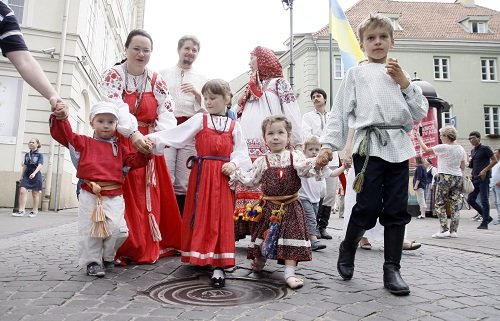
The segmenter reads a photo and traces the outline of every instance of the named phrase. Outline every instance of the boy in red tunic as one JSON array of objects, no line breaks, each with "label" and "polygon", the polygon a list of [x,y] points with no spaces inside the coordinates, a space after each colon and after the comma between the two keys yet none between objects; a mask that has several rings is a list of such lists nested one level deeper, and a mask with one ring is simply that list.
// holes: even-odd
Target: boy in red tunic
[{"label": "boy in red tunic", "polygon": [[115,135],[118,117],[118,109],[114,104],[107,102],[97,102],[92,108],[90,115],[91,126],[94,130],[94,137],[74,133],[67,118],[58,120],[53,114],[50,119],[50,129],[52,137],[57,141],[70,149],[77,172],[76,176],[85,181],[79,199],[79,264],[87,267],[87,275],[102,277],[106,274],[104,268],[112,268],[116,251],[128,236],[128,230],[124,215],[124,205],[122,185],[126,174],[130,169],[146,166],[150,156],[131,152],[118,143],[118,139]]}]

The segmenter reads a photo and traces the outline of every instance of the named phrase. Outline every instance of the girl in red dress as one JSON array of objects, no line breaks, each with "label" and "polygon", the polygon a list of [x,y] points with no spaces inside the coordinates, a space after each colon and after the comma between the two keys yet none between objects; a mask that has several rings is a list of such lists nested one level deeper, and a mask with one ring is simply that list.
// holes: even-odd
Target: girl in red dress
[{"label": "girl in red dress", "polygon": [[209,114],[196,114],[176,128],[151,134],[147,136],[153,143],[153,153],[162,155],[166,147],[178,148],[194,139],[197,155],[188,159],[188,165],[191,169],[185,206],[183,213],[182,236],[182,262],[202,266],[214,266],[213,274],[211,279],[213,287],[223,287],[225,283],[224,269],[235,266],[235,245],[233,215],[234,195],[229,186],[229,177],[234,171],[236,167],[247,169],[251,168],[251,162],[246,144],[239,124],[228,116],[226,107],[230,107],[231,95],[229,84],[222,79],[209,80],[203,87],[202,92],[206,108]]}]

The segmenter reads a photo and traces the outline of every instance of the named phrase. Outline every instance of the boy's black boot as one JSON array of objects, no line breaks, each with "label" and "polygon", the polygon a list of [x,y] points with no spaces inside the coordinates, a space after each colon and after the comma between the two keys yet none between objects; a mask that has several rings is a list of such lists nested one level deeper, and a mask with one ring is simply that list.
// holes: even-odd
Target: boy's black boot
[{"label": "boy's black boot", "polygon": [[358,226],[354,224],[350,221],[347,228],[346,233],[345,239],[341,243],[339,249],[339,255],[337,263],[337,269],[341,277],[345,280],[349,280],[352,278],[354,271],[354,266],[355,254],[360,240],[364,234],[365,230]]},{"label": "boy's black boot", "polygon": [[392,294],[400,296],[407,295],[410,293],[409,287],[400,275],[400,264],[404,239],[405,225],[399,226],[386,226],[384,230],[384,257],[385,261],[383,267],[383,275],[384,287],[389,290]]}]

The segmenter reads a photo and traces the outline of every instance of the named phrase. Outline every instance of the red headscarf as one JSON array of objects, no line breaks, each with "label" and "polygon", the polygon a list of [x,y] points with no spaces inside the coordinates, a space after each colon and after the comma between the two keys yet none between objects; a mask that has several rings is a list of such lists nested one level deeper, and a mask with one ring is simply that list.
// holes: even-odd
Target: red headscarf
[{"label": "red headscarf", "polygon": [[277,56],[269,49],[259,46],[257,46],[250,54],[257,57],[257,71],[253,72],[242,96],[239,102],[240,109],[237,116],[240,117],[245,107],[246,102],[252,94],[259,99],[263,94],[261,81],[272,78],[283,78],[282,66]]}]

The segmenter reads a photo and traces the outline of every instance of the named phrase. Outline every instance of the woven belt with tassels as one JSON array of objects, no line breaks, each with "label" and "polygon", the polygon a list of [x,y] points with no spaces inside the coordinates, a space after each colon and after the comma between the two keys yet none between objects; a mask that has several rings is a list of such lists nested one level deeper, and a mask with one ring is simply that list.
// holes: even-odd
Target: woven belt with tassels
[{"label": "woven belt with tassels", "polygon": [[270,220],[273,222],[276,221],[276,222],[280,222],[285,213],[284,206],[289,204],[299,199],[299,194],[298,192],[296,193],[291,195],[281,196],[269,196],[263,195],[262,200],[271,202],[272,203],[276,205],[280,205],[280,208],[276,210],[272,210],[271,212],[271,216]]},{"label": "woven belt with tassels", "polygon": [[370,155],[370,145],[371,133],[374,133],[376,137],[382,146],[386,146],[389,136],[386,130],[389,129],[402,129],[402,126],[390,125],[373,125],[365,128],[366,132],[365,136],[361,142],[358,149],[358,154],[365,157],[364,163],[361,172],[357,174],[353,183],[353,188],[358,194],[362,191],[364,183],[364,179],[367,166]]},{"label": "woven belt with tassels", "polygon": [[111,235],[107,226],[106,221],[106,214],[103,207],[102,202],[102,198],[101,191],[115,190],[121,188],[121,184],[114,182],[94,182],[86,180],[85,179],[85,183],[92,189],[92,191],[96,196],[96,205],[92,211],[91,220],[90,237],[102,238],[106,238]]}]

